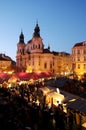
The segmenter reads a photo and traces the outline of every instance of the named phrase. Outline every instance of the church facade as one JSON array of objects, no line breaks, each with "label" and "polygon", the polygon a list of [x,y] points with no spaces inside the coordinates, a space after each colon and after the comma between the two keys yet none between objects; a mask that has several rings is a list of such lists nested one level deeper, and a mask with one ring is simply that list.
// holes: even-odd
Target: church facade
[{"label": "church facade", "polygon": [[38,23],[36,23],[36,25],[34,29],[33,37],[26,43],[24,41],[24,35],[22,31],[21,32],[20,36],[19,37],[19,42],[17,44],[16,62],[16,65],[18,69],[18,71],[33,72],[49,72],[57,74],[66,73],[70,73],[71,71],[72,66],[71,62],[71,58],[70,54],[69,54],[65,52],[56,52],[52,51],[51,53],[50,48],[50,46],[49,46],[46,48],[44,48],[44,45],[43,40],[40,35],[40,29]]}]

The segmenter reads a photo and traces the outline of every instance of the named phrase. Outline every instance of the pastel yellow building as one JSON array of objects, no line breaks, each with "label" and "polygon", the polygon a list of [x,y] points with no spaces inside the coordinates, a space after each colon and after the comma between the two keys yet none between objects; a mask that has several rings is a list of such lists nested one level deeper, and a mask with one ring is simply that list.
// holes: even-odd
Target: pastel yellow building
[{"label": "pastel yellow building", "polygon": [[86,41],[82,41],[84,42],[77,43],[73,46],[72,51],[72,67],[74,74],[75,72],[77,76],[80,77],[86,73]]}]

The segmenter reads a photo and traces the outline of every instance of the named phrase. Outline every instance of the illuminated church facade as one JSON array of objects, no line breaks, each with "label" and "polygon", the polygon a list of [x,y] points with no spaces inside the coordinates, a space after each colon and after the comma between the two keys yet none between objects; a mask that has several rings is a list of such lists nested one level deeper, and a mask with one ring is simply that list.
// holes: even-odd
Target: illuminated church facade
[{"label": "illuminated church facade", "polygon": [[31,40],[29,40],[26,44],[24,41],[24,35],[22,31],[21,32],[20,36],[19,37],[19,42],[17,44],[16,61],[16,65],[19,71],[30,72],[46,72],[57,73],[61,74],[62,73],[70,73],[71,71],[72,66],[71,62],[71,58],[70,54],[69,54],[65,52],[58,52],[52,51],[51,53],[50,48],[50,46],[49,46],[46,48],[44,48],[44,45],[42,37],[40,35],[40,29],[37,21],[35,28],[34,27],[34,32],[32,37]]}]

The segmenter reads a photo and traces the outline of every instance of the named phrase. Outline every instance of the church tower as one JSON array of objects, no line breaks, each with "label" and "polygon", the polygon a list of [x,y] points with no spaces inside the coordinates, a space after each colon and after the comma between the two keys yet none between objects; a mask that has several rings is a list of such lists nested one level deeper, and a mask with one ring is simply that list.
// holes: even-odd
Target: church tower
[{"label": "church tower", "polygon": [[21,32],[21,33],[19,37],[19,41],[17,45],[17,55],[25,54],[24,53],[24,49],[25,45],[24,40],[24,35],[22,31]]},{"label": "church tower", "polygon": [[41,36],[40,35],[40,29],[37,21],[35,28],[34,27],[34,31],[31,44],[31,48],[30,53],[42,53],[44,48],[44,47]]},{"label": "church tower", "polygon": [[33,37],[38,38],[36,37],[40,37],[40,29],[38,25],[38,21],[36,24],[36,27],[34,29]]},{"label": "church tower", "polygon": [[17,49],[16,62],[16,66],[17,66],[21,67],[22,65],[22,55],[24,55],[25,42],[24,41],[24,35],[22,31],[21,32],[21,33],[19,37],[19,42],[17,44]]}]

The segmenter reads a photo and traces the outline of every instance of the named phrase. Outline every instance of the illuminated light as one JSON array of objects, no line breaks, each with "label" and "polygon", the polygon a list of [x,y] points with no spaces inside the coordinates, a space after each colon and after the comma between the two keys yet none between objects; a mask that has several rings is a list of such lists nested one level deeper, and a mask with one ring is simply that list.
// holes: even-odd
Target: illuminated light
[{"label": "illuminated light", "polygon": [[17,83],[15,82],[19,81],[19,79],[20,78],[16,77],[16,75],[12,75],[9,79],[8,82],[11,83]]},{"label": "illuminated light", "polygon": [[37,98],[36,104],[39,106],[40,103],[38,99]]},{"label": "illuminated light", "polygon": [[83,72],[78,73],[81,75],[85,73]]},{"label": "illuminated light", "polygon": [[9,89],[11,86],[11,84],[8,84]]},{"label": "illuminated light", "polygon": [[81,125],[85,128],[86,128],[86,122]]},{"label": "illuminated light", "polygon": [[60,92],[59,88],[56,89],[57,93],[61,93]]},{"label": "illuminated light", "polygon": [[20,81],[19,84],[20,86],[22,83],[22,81]]},{"label": "illuminated light", "polygon": [[53,104],[57,106],[59,104],[61,104],[64,99],[64,95],[61,94],[56,92],[51,92],[47,94],[47,100],[51,98],[53,99]]},{"label": "illuminated light", "polygon": [[66,114],[67,113],[67,109],[66,104],[62,104],[63,108],[63,110]]},{"label": "illuminated light", "polygon": [[6,73],[11,74],[15,71],[10,71]]},{"label": "illuminated light", "polygon": [[4,82],[2,85],[2,87],[7,88],[8,86],[7,82]]},{"label": "illuminated light", "polygon": [[77,99],[73,99],[69,100],[69,102],[72,102],[76,100]]}]

